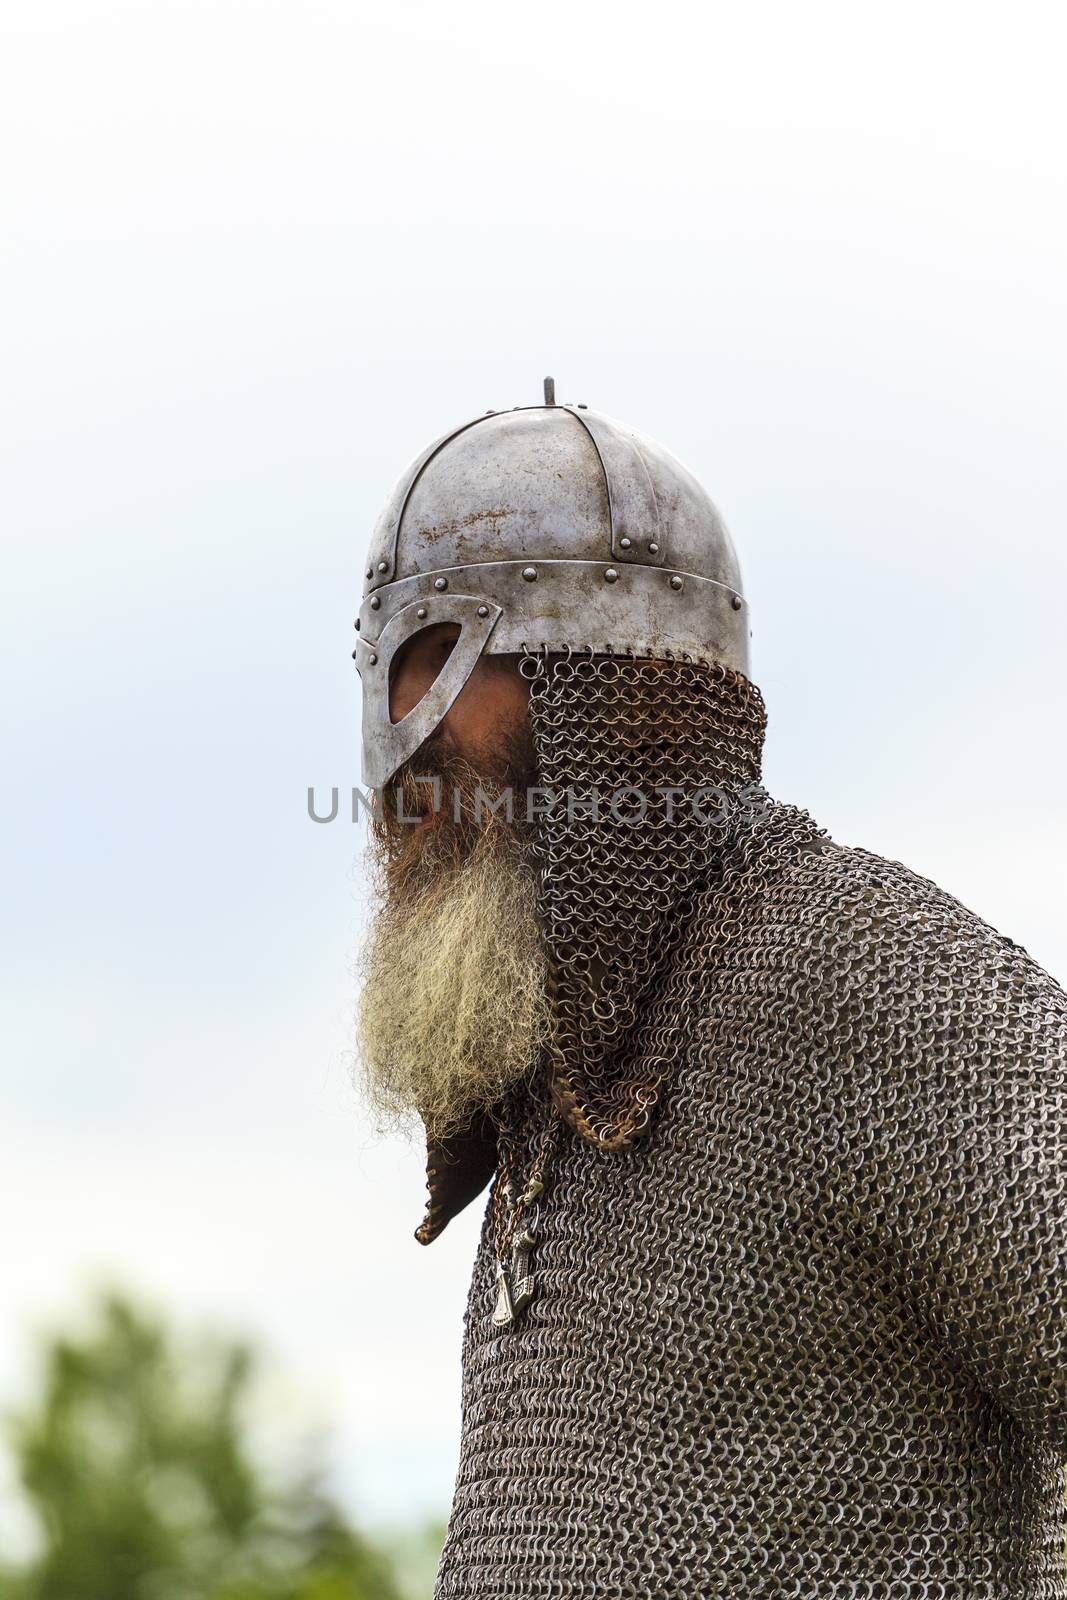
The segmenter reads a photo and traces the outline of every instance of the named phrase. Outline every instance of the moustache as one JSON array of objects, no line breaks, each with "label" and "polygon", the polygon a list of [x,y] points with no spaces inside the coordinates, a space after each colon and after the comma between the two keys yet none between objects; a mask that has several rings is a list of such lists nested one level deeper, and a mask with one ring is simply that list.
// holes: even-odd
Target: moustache
[{"label": "moustache", "polygon": [[438,730],[402,766],[381,793],[379,816],[372,824],[372,838],[394,896],[418,891],[467,863],[476,851],[493,847],[524,852],[529,842],[529,825],[525,819],[525,791],[535,783],[536,764],[530,735],[501,737],[491,751],[472,754],[461,751],[450,734]]},{"label": "moustache", "polygon": [[422,828],[446,820],[459,827],[466,821],[483,822],[483,812],[495,814],[502,799],[512,796],[522,809],[526,790],[536,783],[536,766],[531,739],[513,736],[501,739],[495,751],[470,755],[460,750],[451,734],[437,731],[400,767],[381,795],[382,813],[392,825]]}]

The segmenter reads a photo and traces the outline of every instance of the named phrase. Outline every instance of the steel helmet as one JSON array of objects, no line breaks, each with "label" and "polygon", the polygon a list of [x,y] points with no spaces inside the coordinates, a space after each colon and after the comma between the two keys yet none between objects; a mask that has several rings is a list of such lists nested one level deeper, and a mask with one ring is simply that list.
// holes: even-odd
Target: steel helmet
[{"label": "steel helmet", "polygon": [[[586,652],[719,662],[747,676],[749,621],[735,549],[721,515],[701,485],[668,450],[630,427],[583,405],[555,404],[553,380],[546,378],[544,404],[488,412],[450,430],[421,453],[404,472],[375,526],[366,566],[355,657],[363,688],[362,780],[370,788],[381,788],[442,720],[483,653]],[[401,646],[420,630],[444,622],[458,624],[460,634],[444,666],[420,702],[395,724],[389,714],[390,668]]]}]

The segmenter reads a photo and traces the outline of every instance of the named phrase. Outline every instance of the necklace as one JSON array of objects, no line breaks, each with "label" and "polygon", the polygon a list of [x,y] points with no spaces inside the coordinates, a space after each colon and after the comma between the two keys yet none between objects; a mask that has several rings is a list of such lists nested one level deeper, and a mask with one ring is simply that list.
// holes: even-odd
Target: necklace
[{"label": "necklace", "polygon": [[540,1203],[548,1159],[559,1133],[561,1120],[549,1098],[547,1105],[547,1123],[522,1188],[517,1192],[517,1140],[506,1112],[501,1120],[501,1148],[500,1169],[492,1195],[496,1266],[496,1299],[491,1324],[498,1329],[513,1328],[520,1313],[534,1296],[536,1286],[531,1259],[540,1217]]}]

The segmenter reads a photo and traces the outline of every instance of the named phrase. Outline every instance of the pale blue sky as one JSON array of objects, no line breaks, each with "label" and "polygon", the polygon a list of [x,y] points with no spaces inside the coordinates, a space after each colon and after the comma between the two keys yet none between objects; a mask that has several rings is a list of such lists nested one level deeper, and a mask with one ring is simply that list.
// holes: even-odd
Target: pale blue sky
[{"label": "pale blue sky", "polygon": [[905,859],[1066,975],[1062,704],[1065,658],[1063,26],[1053,6],[898,5],[877,15],[849,5],[427,5],[115,3],[9,5],[0,52],[3,169],[2,456],[3,1018],[5,1268],[0,1293],[0,1403],[20,1393],[34,1323],[75,1307],[92,1272],[115,1269],[189,1320],[205,1314],[265,1335],[289,1375],[273,1401],[280,1429],[310,1413],[332,1430],[339,1486],[356,1512],[391,1518],[447,1504],[456,1451],[460,1321],[481,1203],[425,1251],[411,1237],[422,1211],[422,1153],[371,1141],[347,1083],[354,961],[366,913],[354,828],[307,821],[306,786],[358,783],[358,687],[349,657],[365,539],[392,482],[427,440],[470,415],[538,399],[542,379],[663,441],[704,481],[731,525],[754,613],[753,674],[769,702],[768,787],[808,807],[838,838]]}]

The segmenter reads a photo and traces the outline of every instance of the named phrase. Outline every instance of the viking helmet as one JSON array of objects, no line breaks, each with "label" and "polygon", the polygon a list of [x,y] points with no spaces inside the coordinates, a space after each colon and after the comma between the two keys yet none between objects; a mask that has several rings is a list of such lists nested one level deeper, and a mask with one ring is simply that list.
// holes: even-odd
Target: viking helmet
[{"label": "viking helmet", "polygon": [[[355,657],[363,688],[362,779],[371,789],[383,786],[444,718],[482,653],[596,652],[640,658],[670,658],[722,665],[747,676],[749,621],[736,554],[720,513],[695,478],[660,444],[585,405],[555,404],[553,379],[546,379],[544,404],[488,412],[451,430],[424,450],[403,473],[376,525],[368,554]],[[417,632],[444,622],[461,630],[446,663],[419,703],[395,724],[389,717],[390,669],[400,647]]]}]

